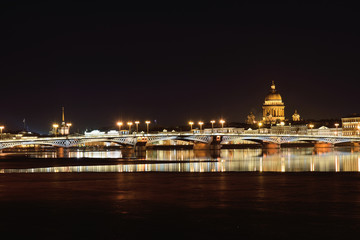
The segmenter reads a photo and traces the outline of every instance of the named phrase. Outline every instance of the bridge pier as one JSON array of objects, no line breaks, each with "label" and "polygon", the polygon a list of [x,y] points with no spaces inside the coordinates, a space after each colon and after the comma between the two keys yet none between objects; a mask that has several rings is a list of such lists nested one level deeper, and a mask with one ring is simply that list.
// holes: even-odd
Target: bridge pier
[{"label": "bridge pier", "polygon": [[146,143],[148,142],[144,141],[138,141],[135,146],[135,151],[137,152],[146,151]]},{"label": "bridge pier", "polygon": [[61,147],[57,147],[56,150],[56,154],[57,158],[68,158],[69,156],[69,149],[67,148]]},{"label": "bridge pier", "polygon": [[262,144],[262,148],[265,149],[280,149],[281,145],[277,143],[271,142],[263,142]]},{"label": "bridge pier", "polygon": [[360,147],[360,142],[353,142],[352,141],[351,146],[356,147]]},{"label": "bridge pier", "polygon": [[334,146],[334,144],[326,142],[315,142],[314,147],[317,148],[333,148]]},{"label": "bridge pier", "polygon": [[193,149],[196,150],[220,150],[222,146],[221,144],[222,138],[221,136],[213,136],[211,142],[207,143],[195,142],[193,146]]}]

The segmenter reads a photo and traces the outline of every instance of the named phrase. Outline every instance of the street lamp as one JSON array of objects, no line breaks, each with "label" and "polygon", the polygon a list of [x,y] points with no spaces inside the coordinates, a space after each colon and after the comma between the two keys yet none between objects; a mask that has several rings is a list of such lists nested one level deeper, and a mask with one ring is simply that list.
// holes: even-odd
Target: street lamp
[{"label": "street lamp", "polygon": [[210,121],[212,125],[212,132],[214,132],[213,129],[213,125],[214,127],[215,120],[212,120]]},{"label": "street lamp", "polygon": [[334,124],[336,128],[336,137],[338,134],[338,129],[339,123],[336,123]]},{"label": "street lamp", "polygon": [[1,138],[2,140],[2,135],[4,127],[5,126],[0,126]]},{"label": "street lamp", "polygon": [[219,122],[221,123],[223,129],[225,121],[226,120],[221,119]]},{"label": "street lamp", "polygon": [[192,125],[195,123],[191,121],[189,121],[189,124],[191,128],[190,131],[192,131]]},{"label": "street lamp", "polygon": [[54,132],[56,138],[57,135],[57,128],[60,126],[57,124],[53,124]]},{"label": "street lamp", "polygon": [[259,134],[261,129],[262,123],[263,122],[260,122],[258,123],[259,129]]},{"label": "street lamp", "polygon": [[123,122],[119,122],[121,121],[117,122],[117,124],[119,128],[119,133],[120,135],[121,128],[123,124]]},{"label": "street lamp", "polygon": [[315,125],[311,124],[309,126],[311,130],[311,135],[313,135],[313,134],[312,130],[314,126]]},{"label": "street lamp", "polygon": [[140,122],[139,121],[135,121],[136,127],[136,131],[138,134],[138,125]]},{"label": "street lamp", "polygon": [[68,134],[70,134],[70,128],[72,125],[72,123],[67,123],[66,125],[68,128]]},{"label": "street lamp", "polygon": [[205,123],[201,121],[198,122],[198,123],[200,127],[200,132],[202,129],[202,125]]},{"label": "street lamp", "polygon": [[284,134],[285,133],[284,126],[286,124],[282,121],[281,123],[280,121],[281,130],[281,134]]},{"label": "street lamp", "polygon": [[145,122],[147,126],[147,133],[149,133],[149,124],[152,122],[148,121],[145,121]]},{"label": "street lamp", "polygon": [[129,127],[129,135],[131,132],[131,127],[133,123],[131,122],[127,122],[127,124]]}]

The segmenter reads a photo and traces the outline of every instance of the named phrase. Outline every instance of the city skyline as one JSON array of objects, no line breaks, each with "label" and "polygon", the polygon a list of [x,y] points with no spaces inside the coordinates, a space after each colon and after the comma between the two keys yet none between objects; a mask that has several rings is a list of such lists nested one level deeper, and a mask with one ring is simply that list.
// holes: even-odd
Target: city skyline
[{"label": "city skyline", "polygon": [[[209,127],[233,127],[238,124],[243,124],[261,126],[258,124],[264,125],[288,124],[292,122],[303,124],[309,123],[314,127],[314,123],[318,120],[329,120],[334,121],[334,118],[328,119],[302,119],[295,108],[295,114],[298,115],[298,119],[293,120],[293,115],[289,114],[289,116],[283,115],[285,106],[280,93],[276,89],[274,80],[271,84],[271,89],[264,97],[265,101],[262,106],[263,110],[262,116],[259,114],[255,117],[251,111],[247,118],[247,119],[235,121],[228,121],[223,117],[214,117],[210,119],[198,119],[190,118],[188,122],[181,123],[176,126],[173,126],[166,123],[158,124],[157,120],[120,118],[115,122],[106,126],[97,126],[94,128],[89,128],[83,129],[77,128],[74,132],[79,133],[90,130],[105,129],[110,130],[121,129],[125,130],[129,127],[131,129],[136,127],[142,131],[149,128],[150,124],[152,129],[156,129],[164,127],[177,128],[184,130],[190,127],[190,129],[199,129],[203,125]],[[61,106],[61,117],[57,120],[49,122],[49,129],[37,132],[36,131],[32,131],[26,123],[26,118],[23,119],[23,126],[22,130],[38,133],[45,135],[49,134],[51,135],[55,134],[54,131],[59,135],[66,135],[70,133],[70,127],[73,123],[67,119],[65,119],[65,108]],[[280,104],[282,109],[280,115],[275,114]],[[352,114],[344,117],[348,117],[352,115],[356,117],[358,114]],[[341,120],[337,119],[336,124],[340,124]],[[251,124],[248,120],[251,119]]]},{"label": "city skyline", "polygon": [[46,133],[54,122],[60,122],[59,108],[65,107],[67,120],[75,124],[73,130],[115,125],[118,120],[154,120],[163,125],[185,125],[189,120],[202,121],[224,118],[228,122],[244,122],[249,113],[253,112],[257,118],[261,117],[261,108],[270,83],[274,81],[286,104],[285,115],[290,119],[296,108],[303,119],[315,119],[340,118],[358,111],[357,98],[357,89],[353,86],[360,76],[357,70],[359,49],[357,45],[360,34],[356,25],[357,17],[355,10],[351,6],[328,4],[313,5],[297,4],[261,5],[236,3],[232,4],[184,5],[146,5],[136,6],[126,2],[119,7],[75,1],[61,5],[50,3],[6,3],[2,9],[1,24],[3,31],[0,73],[3,85],[0,98],[3,103],[0,122],[9,129],[21,129],[25,118],[31,131]]}]

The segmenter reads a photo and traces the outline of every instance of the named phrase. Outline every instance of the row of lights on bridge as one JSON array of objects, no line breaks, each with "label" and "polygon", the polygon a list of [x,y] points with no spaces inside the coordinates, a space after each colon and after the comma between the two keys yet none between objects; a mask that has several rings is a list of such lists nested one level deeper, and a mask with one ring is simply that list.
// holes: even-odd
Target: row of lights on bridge
[{"label": "row of lights on bridge", "polygon": [[[223,129],[225,122],[226,121],[222,119],[220,120],[219,121],[219,122],[222,126]],[[202,126],[204,123],[203,121],[199,121],[198,124],[200,128],[200,130],[202,130]],[[215,120],[211,120],[210,122],[212,126],[212,130],[214,128],[214,124],[217,122]],[[188,123],[190,126],[191,131],[192,129],[192,125],[193,127],[194,123],[193,121],[189,121]]]},{"label": "row of lights on bridge", "polygon": [[[127,122],[128,127],[129,125],[129,133],[131,132],[131,128],[133,124],[135,123],[136,127],[136,132],[138,132],[138,126],[140,123],[140,121],[136,121],[133,123],[134,122],[128,121],[130,122]],[[123,122],[119,121],[115,124],[119,127],[119,132],[121,131],[121,127],[124,125]],[[149,123],[150,125],[151,121],[145,121],[145,122],[147,126],[147,134],[149,131]]]},{"label": "row of lights on bridge", "polygon": [[[134,123],[137,126],[136,127],[136,132],[138,132],[138,126],[140,123],[140,121],[136,121],[133,123],[133,122],[130,121],[125,124],[127,124],[129,128],[129,132],[131,132],[131,128]],[[119,130],[120,132],[121,130],[121,129],[124,124],[123,122],[119,121],[115,124],[118,126]],[[150,125],[151,121],[145,121],[145,123],[147,126],[147,134],[149,131],[149,123]],[[202,125],[203,127],[204,123],[203,121],[199,121],[198,123],[200,127],[200,130],[202,130]],[[222,129],[224,126],[225,120],[222,119],[218,121],[222,125]],[[194,122],[193,121],[189,121],[188,124],[190,125],[191,131],[194,124]],[[215,126],[213,125],[217,122],[215,120],[211,120],[210,123],[212,124],[212,128]]]}]

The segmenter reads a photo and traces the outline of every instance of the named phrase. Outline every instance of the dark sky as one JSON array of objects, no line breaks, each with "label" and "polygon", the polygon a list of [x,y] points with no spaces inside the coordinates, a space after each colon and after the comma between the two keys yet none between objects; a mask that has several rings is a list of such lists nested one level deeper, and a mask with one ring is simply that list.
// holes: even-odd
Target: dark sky
[{"label": "dark sky", "polygon": [[5,125],[7,129],[21,129],[24,117],[31,131],[46,133],[54,121],[60,122],[61,106],[65,107],[67,120],[71,121],[76,129],[95,128],[114,125],[117,120],[154,120],[163,125],[181,125],[193,121],[224,118],[229,122],[243,122],[251,110],[260,118],[262,104],[273,79],[286,105],[286,117],[290,118],[296,108],[304,119],[338,118],[359,111],[359,99],[360,33],[358,8],[354,6],[338,5],[325,1],[321,4],[306,5],[294,0],[289,4],[250,4],[246,3],[220,4],[216,3],[186,4],[180,1],[162,4],[140,2],[111,4],[104,1],[90,3],[86,1],[48,1],[49,3],[19,3],[2,1],[0,10],[1,44],[0,67],[1,91],[0,97],[1,103],[0,123]]}]

